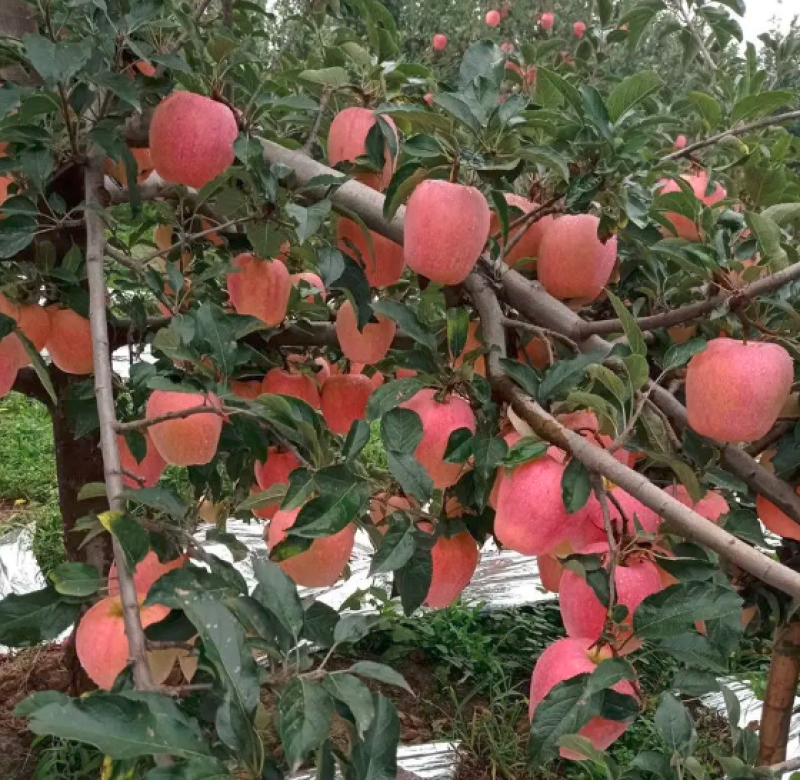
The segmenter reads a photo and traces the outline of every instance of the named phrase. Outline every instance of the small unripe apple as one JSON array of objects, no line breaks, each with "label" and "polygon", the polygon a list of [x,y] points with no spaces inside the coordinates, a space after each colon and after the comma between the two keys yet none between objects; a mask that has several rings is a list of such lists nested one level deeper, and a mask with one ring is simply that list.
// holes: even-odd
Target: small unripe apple
[{"label": "small unripe apple", "polygon": [[541,26],[543,30],[549,30],[553,28],[555,19],[554,14],[549,12],[541,14],[539,21]]},{"label": "small unripe apple", "polygon": [[432,46],[434,50],[439,51],[443,51],[447,48],[448,40],[447,36],[443,34],[439,33],[433,36],[432,41]]},{"label": "small unripe apple", "polygon": [[489,207],[482,193],[474,188],[439,180],[426,180],[416,187],[407,205],[404,224],[404,253],[406,264],[415,272],[444,285],[454,285],[463,282],[475,265],[487,241],[490,219]]},{"label": "small unripe apple", "polygon": [[233,112],[224,104],[201,95],[178,90],[161,101],[154,111],[149,130],[150,151],[154,167],[160,176],[167,181],[199,189],[225,171],[234,161],[233,143],[238,135],[238,126]]},{"label": "small unripe apple", "polygon": [[694,356],[689,363],[686,376],[686,405],[689,425],[699,435],[726,442],[748,442],[756,440],[767,434],[774,424],[791,391],[794,373],[793,361],[788,352],[778,344],[751,341],[746,343],[730,338],[717,338],[710,341],[704,351]]},{"label": "small unripe apple", "polygon": [[486,24],[491,27],[496,27],[500,25],[501,19],[501,15],[499,11],[495,10],[490,10],[486,15],[485,20]]},{"label": "small unripe apple", "polygon": [[573,23],[573,34],[576,39],[582,39],[586,31],[587,27],[584,21],[577,21]]}]

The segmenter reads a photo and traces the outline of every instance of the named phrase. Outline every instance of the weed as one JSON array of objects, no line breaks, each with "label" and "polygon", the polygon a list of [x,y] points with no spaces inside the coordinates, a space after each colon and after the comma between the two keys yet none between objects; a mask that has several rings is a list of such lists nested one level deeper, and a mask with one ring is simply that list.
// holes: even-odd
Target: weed
[{"label": "weed", "polygon": [[99,777],[104,758],[103,754],[95,748],[87,744],[54,738],[40,737],[34,743],[35,748],[42,740],[46,740],[46,747],[39,746],[39,750],[34,780],[94,780]]}]

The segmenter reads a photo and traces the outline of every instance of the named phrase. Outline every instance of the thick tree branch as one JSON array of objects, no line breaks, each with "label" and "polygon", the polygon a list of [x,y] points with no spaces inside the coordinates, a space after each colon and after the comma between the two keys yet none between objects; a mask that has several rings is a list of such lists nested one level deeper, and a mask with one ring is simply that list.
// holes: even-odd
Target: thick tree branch
[{"label": "thick tree branch", "polygon": [[666,154],[661,160],[671,160],[686,157],[701,149],[711,146],[728,137],[741,136],[753,131],[794,121],[800,119],[800,110],[796,110],[758,120],[751,123],[739,125],[687,146],[683,149]]},{"label": "thick tree branch", "polygon": [[509,403],[513,409],[539,436],[569,452],[590,470],[605,477],[628,492],[662,517],[670,529],[713,550],[765,582],[795,597],[800,597],[800,574],[773,560],[685,506],[637,472],[617,461],[611,453],[592,444],[579,434],[566,428],[521,390],[503,371],[499,358],[505,354],[505,334],[502,324],[503,314],[496,296],[487,279],[474,271],[465,284],[479,313],[484,340],[490,350],[486,357],[488,378],[497,397]]},{"label": "thick tree branch", "polygon": [[[102,158],[97,152],[91,156],[85,177],[86,208],[85,217],[87,238],[86,251],[86,262],[90,302],[90,322],[93,348],[95,385],[106,488],[110,511],[123,512],[126,504],[122,497],[123,485],[119,451],[114,427],[116,423],[106,308],[106,285],[104,273],[105,228],[100,197],[103,181]],[[117,565],[125,631],[127,636],[135,686],[139,690],[149,690],[153,685],[147,657],[146,642],[139,611],[138,596],[125,554],[116,537],[112,534],[115,561]]]},{"label": "thick tree branch", "polygon": [[[660,327],[669,327],[690,321],[710,312],[726,302],[738,304],[760,296],[772,293],[784,286],[800,279],[800,262],[760,279],[736,291],[723,291],[704,301],[700,301],[659,314],[638,318],[637,322],[642,330],[649,330]],[[623,328],[620,320],[614,319],[594,322],[585,322],[581,327],[582,334],[586,337],[596,334],[607,334],[621,332]]]}]

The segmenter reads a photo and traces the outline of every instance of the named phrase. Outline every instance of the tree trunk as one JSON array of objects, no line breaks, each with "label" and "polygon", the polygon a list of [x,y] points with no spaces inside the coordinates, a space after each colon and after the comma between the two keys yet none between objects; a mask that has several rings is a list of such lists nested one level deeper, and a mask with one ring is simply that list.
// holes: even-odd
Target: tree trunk
[{"label": "tree trunk", "polygon": [[780,623],[775,632],[774,643],[760,729],[760,742],[759,765],[771,765],[785,760],[791,719],[800,675],[800,619],[793,619],[786,623]]}]

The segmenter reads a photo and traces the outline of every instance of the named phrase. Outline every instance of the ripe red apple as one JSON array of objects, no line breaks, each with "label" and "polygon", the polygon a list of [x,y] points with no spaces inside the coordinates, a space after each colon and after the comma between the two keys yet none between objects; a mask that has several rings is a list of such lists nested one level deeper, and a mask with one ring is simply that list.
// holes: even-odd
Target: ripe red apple
[{"label": "ripe red apple", "polygon": [[153,77],[156,72],[156,68],[150,63],[144,60],[139,60],[134,63],[135,68],[143,75],[147,77]]},{"label": "ripe red apple", "polygon": [[541,14],[539,21],[541,27],[545,30],[549,30],[553,28],[555,19],[554,14],[549,12]]},{"label": "ripe red apple", "polygon": [[311,272],[300,272],[291,275],[290,279],[292,286],[299,286],[302,282],[316,290],[305,297],[306,302],[314,302],[315,297],[319,295],[323,301],[327,298],[327,293],[323,282],[321,278],[318,274]]},{"label": "ripe red apple", "polygon": [[687,138],[684,134],[680,134],[675,138],[674,143],[674,147],[676,150],[680,150],[684,149],[687,145]]},{"label": "ripe red apple", "polygon": [[432,48],[437,51],[443,51],[447,48],[448,40],[447,36],[443,34],[439,33],[433,36],[432,41]]},{"label": "ripe red apple", "polygon": [[[216,452],[223,424],[222,416],[215,411],[194,413],[188,417],[163,421],[149,426],[149,433],[153,443],[160,454],[168,464],[182,466],[207,464],[212,460]],[[196,406],[219,407],[219,401],[214,395],[207,397],[200,394],[158,390],[154,390],[148,400],[146,410],[146,419],[153,419],[172,412],[186,410]]]},{"label": "ripe red apple", "polygon": [[131,477],[123,474],[123,482],[127,487],[136,488],[142,487],[147,488],[153,487],[159,480],[167,464],[156,449],[148,433],[144,433],[146,446],[145,455],[141,461],[137,461],[128,446],[126,439],[123,435],[117,435],[117,439],[122,469],[137,476],[142,480],[141,484]]},{"label": "ripe red apple", "polygon": [[519,362],[526,362],[536,368],[541,370],[547,368],[551,362],[551,353],[548,347],[547,341],[544,337],[534,336],[519,350],[518,357]]},{"label": "ripe red apple", "polygon": [[549,225],[540,244],[537,265],[537,277],[548,293],[561,300],[573,299],[577,302],[587,303],[598,297],[609,280],[616,262],[617,252],[617,240],[615,236],[603,243],[598,237],[599,218],[589,214],[562,216]]},{"label": "ripe red apple", "polygon": [[[378,119],[373,112],[366,108],[350,107],[340,112],[334,117],[329,130],[327,146],[328,163],[332,167],[344,161],[353,162],[359,157],[366,154],[366,142],[369,132]],[[396,168],[396,159],[392,158],[388,146],[385,151],[385,163],[381,173],[360,173],[355,178],[373,189],[384,190],[388,185]],[[383,115],[383,119],[388,123],[397,139],[397,129],[391,117]]]},{"label": "ripe red apple", "polygon": [[370,515],[372,523],[384,534],[388,528],[386,521],[389,515],[396,511],[404,511],[409,510],[412,506],[412,502],[404,496],[392,495],[384,492],[375,495],[371,500],[370,505]]},{"label": "ripe red apple", "polygon": [[[765,527],[773,533],[784,538],[800,540],[800,526],[785,513],[763,496],[758,495],[756,501],[756,508],[759,518]],[[798,496],[800,494],[800,485],[797,489]]]},{"label": "ripe red apple", "polygon": [[287,267],[281,262],[274,260],[262,260],[252,254],[244,253],[234,258],[231,263],[238,271],[227,274],[227,285],[231,303],[237,314],[254,316],[270,326],[275,326],[281,323],[286,317],[292,282]]},{"label": "ripe red apple", "polygon": [[223,104],[204,96],[184,91],[176,91],[161,101],[154,111],[149,130],[150,149],[154,168],[163,179],[198,189],[225,171],[234,161],[233,143],[238,135],[238,126],[233,112]]},{"label": "ripe red apple", "polygon": [[[708,186],[708,175],[705,170],[697,174],[690,174],[682,177],[685,182],[689,184],[696,198],[707,206],[713,205],[727,197],[727,191],[718,181],[711,194],[706,194]],[[673,227],[672,231],[662,227],[662,233],[669,238],[673,235],[695,242],[701,240],[700,232],[696,223],[686,216],[673,212],[666,212],[664,216],[669,220]],[[662,182],[659,190],[659,194],[665,194],[682,191],[677,182],[671,179]]]},{"label": "ripe red apple", "polygon": [[576,39],[582,39],[586,31],[587,27],[584,21],[577,21],[573,23],[573,34]]},{"label": "ripe red apple", "polygon": [[402,408],[409,409],[417,413],[422,421],[423,436],[414,453],[415,458],[421,463],[431,477],[435,488],[442,489],[456,484],[464,468],[462,464],[445,463],[444,456],[450,436],[455,430],[466,428],[474,433],[476,429],[476,418],[468,402],[459,396],[451,395],[441,402],[436,399],[436,391],[432,388],[424,388],[407,401],[401,404]]},{"label": "ripe red apple", "polygon": [[[255,477],[260,491],[265,491],[277,484],[289,485],[289,479],[291,472],[302,465],[299,460],[293,452],[274,446],[269,448],[266,460],[255,464]],[[260,518],[272,518],[280,508],[281,501],[277,501],[253,512]]]},{"label": "ripe red apple", "polygon": [[[615,487],[608,492],[613,500],[609,500],[609,514],[617,535],[625,534],[630,536],[634,535],[637,523],[644,533],[651,535],[658,533],[661,523],[660,516],[621,488]],[[586,506],[587,520],[572,539],[575,550],[583,551],[587,546],[597,543],[607,547],[607,534],[601,506],[593,494]],[[621,517],[617,504],[621,507],[623,515]]]},{"label": "ripe red apple", "polygon": [[[17,327],[32,343],[36,350],[40,352],[44,348],[49,337],[51,328],[50,317],[47,311],[37,303],[23,305],[9,300],[4,294],[0,293],[0,313],[12,318],[17,323]],[[5,349],[9,352],[16,348],[18,368],[21,368],[30,364],[30,358],[16,332],[4,337]]]},{"label": "ripe red apple", "polygon": [[[560,414],[556,416],[560,423],[569,429],[579,433],[594,445],[604,448],[608,448],[614,443],[614,437],[600,433],[600,424],[595,413],[591,411],[579,411],[570,413]],[[619,449],[614,454],[615,459],[632,469],[638,460],[644,457],[644,453],[630,451],[623,449]]]},{"label": "ripe red apple", "polygon": [[254,379],[256,380],[233,380],[230,384],[231,392],[238,397],[244,400],[255,400],[261,393],[262,380]]},{"label": "ripe red apple", "polygon": [[46,308],[50,318],[51,328],[45,347],[56,366],[67,374],[90,374],[93,370],[93,355],[89,320],[70,309],[57,305]]},{"label": "ripe red apple", "polygon": [[561,484],[565,466],[547,455],[509,470],[501,479],[497,492],[494,532],[498,540],[503,546],[526,555],[544,555],[561,550],[580,534],[582,527],[587,521],[588,505],[570,515],[563,504]]},{"label": "ripe red apple", "polygon": [[499,11],[495,10],[490,10],[486,15],[485,20],[486,24],[491,27],[496,27],[500,25],[501,19],[501,15]]},{"label": "ripe red apple", "polygon": [[562,576],[564,572],[564,568],[559,558],[553,555],[537,556],[537,565],[542,586],[546,590],[553,593],[558,593]]},{"label": "ripe red apple", "polygon": [[353,422],[358,419],[365,419],[366,406],[370,396],[375,388],[371,378],[363,374],[347,374],[330,377],[323,386],[321,394],[321,410],[328,426],[333,433],[342,434],[348,433]]},{"label": "ripe red apple", "polygon": [[728,514],[730,507],[721,493],[715,490],[708,490],[704,497],[695,502],[689,494],[685,486],[681,484],[667,486],[663,489],[674,498],[710,521],[717,523],[722,516]]},{"label": "ripe red apple", "polygon": [[[532,719],[537,706],[557,684],[581,674],[590,674],[601,661],[612,657],[612,651],[606,646],[597,647],[592,639],[566,637],[548,646],[540,656],[534,668],[531,680],[529,717]],[[579,730],[578,734],[589,739],[597,750],[604,751],[626,731],[628,724],[599,717],[595,717]],[[611,688],[618,693],[637,697],[635,688],[630,681],[620,681]],[[560,755],[567,759],[581,759],[581,755],[566,748],[560,748]]]},{"label": "ripe red apple", "polygon": [[491,213],[484,197],[477,189],[440,180],[426,180],[417,186],[407,204],[404,227],[404,251],[406,264],[415,272],[443,285],[455,285],[464,281],[476,263],[487,241]]},{"label": "ripe red apple", "polygon": [[372,250],[366,237],[358,224],[342,216],[337,223],[337,240],[340,251],[353,258],[363,269],[371,287],[382,287],[392,285],[399,281],[402,276],[405,265],[403,247],[371,230]]},{"label": "ripe red apple", "polygon": [[337,314],[335,328],[338,341],[343,353],[349,360],[366,364],[372,364],[381,360],[387,353],[390,348],[396,332],[396,323],[383,315],[375,315],[377,322],[368,322],[360,332],[358,325],[357,317],[352,305],[349,300],[343,303]]},{"label": "ripe red apple", "polygon": [[757,440],[770,431],[790,394],[794,373],[793,360],[781,345],[764,342],[744,342],[727,338],[717,338],[710,341],[704,351],[691,358],[686,375],[686,403],[689,425],[697,434],[725,442],[748,442]]},{"label": "ripe red apple", "polygon": [[[154,169],[149,148],[134,148],[128,149],[136,162],[137,172],[137,182],[142,183],[151,175]],[[124,186],[127,186],[127,171],[124,163],[121,159],[115,162],[106,157],[103,164],[104,172],[112,177]]]},{"label": "ripe red apple", "polygon": [[293,396],[306,402],[313,408],[319,409],[320,405],[320,399],[318,387],[315,379],[308,375],[300,372],[293,372],[273,367],[265,376],[261,388],[261,393],[279,394]]},{"label": "ripe red apple", "polygon": [[[355,524],[350,523],[341,531],[331,536],[314,540],[308,549],[278,563],[284,571],[298,586],[317,588],[333,586],[342,574],[347,564],[353,548],[355,535]],[[288,511],[278,511],[270,522],[266,534],[266,540],[270,550],[286,538],[288,530],[295,522],[301,509],[300,508]]]},{"label": "ripe red apple", "polygon": [[[627,654],[641,646],[641,641],[633,637],[631,625],[633,615],[641,602],[649,596],[662,590],[663,586],[659,567],[651,560],[638,554],[616,564],[614,571],[616,602],[628,608],[628,615],[623,621],[624,628],[618,630],[615,637],[615,644],[620,653]],[[598,599],[594,591],[579,574],[565,569],[561,579],[559,591],[559,603],[564,626],[569,636],[585,638],[592,641],[599,640],[603,632],[607,614],[606,609]],[[608,550],[605,546],[599,544],[587,547],[581,552],[601,554]]]},{"label": "ripe red apple", "polygon": [[[480,553],[476,540],[465,531],[450,537],[439,536],[431,550],[432,566],[431,582],[424,602],[426,606],[436,609],[442,609],[452,604],[470,582],[480,560]],[[430,523],[423,522],[418,525],[421,530],[431,533],[433,529]]]},{"label": "ripe red apple", "polygon": [[[468,328],[467,338],[463,349],[459,356],[455,358],[451,357],[453,368],[459,368],[464,364],[464,360],[466,355],[479,349],[482,345],[476,334],[478,328],[480,324],[479,321],[470,321]],[[480,356],[472,361],[473,368],[476,373],[485,377],[486,373],[485,362],[485,356]]]},{"label": "ripe red apple", "polygon": [[[147,595],[153,584],[164,575],[169,572],[185,565],[188,559],[185,554],[169,561],[162,563],[155,552],[150,550],[142,560],[138,562],[134,570],[134,582],[137,593],[141,596]],[[108,577],[108,596],[119,596],[119,581],[116,563],[111,564]]]},{"label": "ripe red apple", "polygon": [[427,105],[432,107],[434,104],[434,94],[429,92],[424,95],[423,99],[424,101]]},{"label": "ripe red apple", "polygon": [[[548,215],[530,225],[526,230],[522,237],[505,257],[506,263],[518,270],[532,270],[537,266],[534,259],[538,256],[542,240],[547,230],[554,223],[554,215]],[[538,208],[539,204],[524,197],[513,193],[505,193],[505,199],[509,206],[520,209],[526,215]],[[499,219],[494,211],[492,212],[489,233],[494,234],[498,233],[501,228]],[[512,229],[509,233],[509,238],[513,237],[519,229]],[[512,222],[517,218],[513,214],[510,218]]]},{"label": "ripe red apple", "polygon": [[4,397],[12,389],[17,377],[20,366],[19,344],[8,336],[0,342],[0,397]]},{"label": "ripe red apple", "polygon": [[[76,653],[80,662],[90,679],[102,689],[110,690],[118,676],[128,664],[129,656],[129,649],[124,627],[121,602],[118,596],[103,599],[96,603],[82,616],[76,631],[75,641]],[[143,628],[162,620],[171,612],[168,607],[160,605],[140,606],[140,616]]]}]

